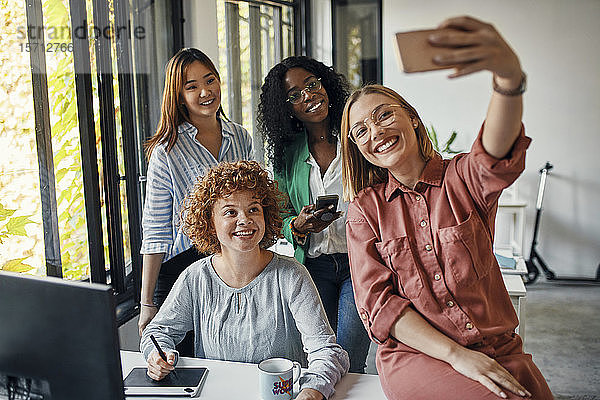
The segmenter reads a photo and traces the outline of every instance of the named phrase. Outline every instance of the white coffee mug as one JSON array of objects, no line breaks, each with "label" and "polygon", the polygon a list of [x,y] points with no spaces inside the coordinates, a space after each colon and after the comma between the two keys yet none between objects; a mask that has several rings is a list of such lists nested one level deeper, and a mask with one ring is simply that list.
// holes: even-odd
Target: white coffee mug
[{"label": "white coffee mug", "polygon": [[293,386],[300,376],[301,370],[301,365],[297,362],[282,358],[271,358],[260,362],[258,366],[259,372],[259,391],[262,400],[280,400],[293,398]]}]

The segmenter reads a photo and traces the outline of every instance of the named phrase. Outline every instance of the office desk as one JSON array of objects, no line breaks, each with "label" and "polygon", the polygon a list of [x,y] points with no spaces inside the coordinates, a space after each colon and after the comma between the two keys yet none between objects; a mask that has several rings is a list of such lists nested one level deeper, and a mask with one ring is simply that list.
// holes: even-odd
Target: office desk
[{"label": "office desk", "polygon": [[[181,357],[177,366],[203,366],[209,369],[208,375],[198,398],[210,400],[235,399],[259,400],[258,383],[258,370],[256,364],[200,359]],[[373,400],[386,400],[377,375],[365,375],[349,373],[335,386],[336,393],[329,399],[336,400],[362,400],[366,399]],[[122,372],[124,378],[135,367],[145,367],[146,363],[141,353],[128,351],[121,351]],[[130,396],[126,399],[135,400],[164,400],[165,397]],[[169,396],[169,399],[189,399],[189,397],[183,397]]]}]

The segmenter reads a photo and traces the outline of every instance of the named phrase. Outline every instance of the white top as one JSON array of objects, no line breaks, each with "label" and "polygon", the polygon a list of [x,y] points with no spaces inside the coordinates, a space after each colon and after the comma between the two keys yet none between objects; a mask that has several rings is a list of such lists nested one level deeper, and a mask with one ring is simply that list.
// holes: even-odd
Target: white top
[{"label": "white top", "polygon": [[254,280],[242,288],[232,288],[222,281],[212,266],[213,255],[202,259],[186,268],[177,280],[159,312],[143,332],[139,347],[147,359],[154,347],[149,335],[153,334],[165,352],[173,350],[189,330],[193,330],[195,334],[195,357],[256,363],[271,357],[282,357],[308,364],[308,368],[299,380],[301,389],[310,388],[318,390],[327,398],[334,392],[334,386],[349,369],[348,355],[335,341],[335,336],[328,322],[316,288],[306,268],[293,258],[274,254],[272,260]]},{"label": "white top", "polygon": [[199,178],[205,175],[208,169],[224,161],[252,160],[252,139],[246,130],[238,124],[221,119],[222,142],[217,160],[196,138],[197,130],[192,124],[185,122],[178,127],[178,138],[170,152],[165,151],[168,144],[164,143],[155,147],[149,160],[147,172],[146,195],[142,221],[143,239],[140,254],[166,253],[164,261],[192,247],[192,242],[183,232],[180,222],[180,212],[183,201]]},{"label": "white top", "polygon": [[318,196],[322,195],[337,194],[339,198],[337,210],[343,212],[343,215],[322,231],[318,233],[311,233],[309,239],[309,247],[306,255],[311,258],[317,257],[323,254],[347,253],[346,231],[345,225],[348,203],[342,200],[343,196],[341,159],[341,148],[340,141],[337,139],[337,145],[336,156],[321,179],[320,167],[310,152],[306,162],[311,165],[309,180],[311,199],[311,203],[315,204]]}]

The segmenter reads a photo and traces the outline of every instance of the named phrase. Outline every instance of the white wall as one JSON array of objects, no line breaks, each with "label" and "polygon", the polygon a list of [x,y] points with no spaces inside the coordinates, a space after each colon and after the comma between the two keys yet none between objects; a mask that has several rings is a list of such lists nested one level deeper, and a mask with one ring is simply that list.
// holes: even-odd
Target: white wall
[{"label": "white wall", "polygon": [[445,72],[434,72],[415,75],[405,75],[399,71],[392,46],[393,32],[433,27],[447,17],[468,14],[493,23],[519,55],[523,68],[528,74],[528,90],[524,96],[525,106],[524,121],[526,132],[533,140],[528,152],[526,170],[519,180],[519,197],[528,201],[525,240],[528,255],[535,215],[535,202],[539,177],[538,170],[548,160],[556,167],[547,180],[538,249],[546,262],[557,274],[593,276],[600,261],[600,178],[594,168],[600,149],[600,54],[596,42],[600,36],[600,0],[505,0],[500,2],[469,0],[428,0],[424,6],[406,0],[383,0],[383,64],[384,83],[400,92],[418,111],[426,124],[433,124],[438,132],[446,134],[455,128],[460,135],[457,147],[467,150],[474,139],[483,120],[491,91],[491,75],[485,72],[457,80],[448,80]]},{"label": "white wall", "polygon": [[194,47],[199,49],[205,53],[213,62],[218,69],[219,64],[218,55],[217,9],[216,0],[187,0],[183,2],[184,12],[184,45],[187,47]]}]

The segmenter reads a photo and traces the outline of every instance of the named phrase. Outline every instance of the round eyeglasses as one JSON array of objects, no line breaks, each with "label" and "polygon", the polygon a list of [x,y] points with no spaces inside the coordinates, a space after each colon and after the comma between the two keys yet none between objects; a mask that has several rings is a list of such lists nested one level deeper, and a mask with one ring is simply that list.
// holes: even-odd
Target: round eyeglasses
[{"label": "round eyeglasses", "polygon": [[292,104],[298,104],[302,101],[304,93],[313,93],[319,91],[322,87],[321,78],[311,77],[307,82],[304,88],[301,90],[296,89],[288,93],[288,96],[286,100]]},{"label": "round eyeglasses", "polygon": [[348,138],[358,145],[363,145],[367,143],[371,136],[370,129],[368,125],[370,120],[374,126],[383,127],[391,126],[397,119],[400,107],[408,110],[405,106],[398,104],[381,104],[372,111],[371,116],[362,121],[355,123],[350,129],[348,133]]}]

